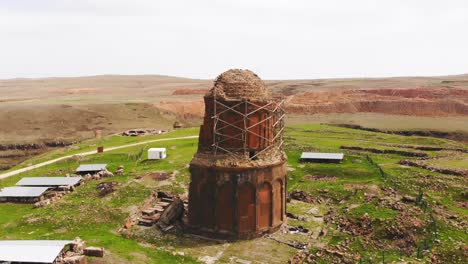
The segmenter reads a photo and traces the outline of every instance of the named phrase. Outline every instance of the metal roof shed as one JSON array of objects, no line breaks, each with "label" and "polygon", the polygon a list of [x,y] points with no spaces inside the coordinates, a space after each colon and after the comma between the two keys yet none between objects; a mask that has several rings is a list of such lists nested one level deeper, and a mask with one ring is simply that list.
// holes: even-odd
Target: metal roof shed
[{"label": "metal roof shed", "polygon": [[345,154],[341,153],[325,153],[307,152],[303,152],[301,156],[301,161],[308,162],[336,163],[340,163],[343,159]]},{"label": "metal roof shed", "polygon": [[78,174],[95,173],[106,169],[107,168],[107,164],[83,164],[79,166],[76,171]]},{"label": "metal roof shed", "polygon": [[68,244],[72,243],[72,241],[62,240],[13,240],[9,241],[0,241],[0,261],[19,263],[54,263],[57,258]]},{"label": "metal roof shed", "polygon": [[0,190],[0,202],[18,202],[33,203],[39,201],[44,194],[50,187],[21,187],[16,186],[12,187],[6,187]]},{"label": "metal roof shed", "polygon": [[49,188],[50,187],[19,187],[15,186],[13,187],[6,187],[1,190],[0,191],[0,198],[3,197],[39,197],[46,192]]},{"label": "metal roof shed", "polygon": [[16,183],[16,186],[48,186],[52,187],[63,186],[75,186],[79,184],[82,179],[81,177],[25,177],[20,180],[20,181]]}]

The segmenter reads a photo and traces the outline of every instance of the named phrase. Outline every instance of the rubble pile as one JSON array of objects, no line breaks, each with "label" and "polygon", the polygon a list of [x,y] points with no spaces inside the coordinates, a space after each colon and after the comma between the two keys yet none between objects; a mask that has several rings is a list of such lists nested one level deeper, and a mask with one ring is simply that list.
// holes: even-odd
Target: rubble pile
[{"label": "rubble pile", "polygon": [[381,246],[391,247],[391,248],[400,250],[403,254],[409,255],[413,254],[417,244],[421,239],[425,229],[428,227],[428,223],[408,213],[402,213],[397,217],[396,221],[386,221],[384,225],[385,227],[382,233],[384,239],[388,239],[392,243]]},{"label": "rubble pile", "polygon": [[338,179],[334,176],[320,175],[306,175],[305,178],[312,181],[335,181]]},{"label": "rubble pile", "polygon": [[371,234],[373,231],[372,225],[374,220],[365,213],[363,216],[358,219],[349,219],[342,216],[337,213],[334,209],[330,208],[324,217],[324,222],[327,224],[333,224],[337,225],[337,230],[348,234],[355,235],[359,235],[363,236]]},{"label": "rubble pile", "polygon": [[124,166],[122,165],[120,165],[115,173],[116,176],[120,176],[124,174]]},{"label": "rubble pile", "polygon": [[360,263],[359,261],[361,257],[360,255],[355,253],[349,246],[353,241],[354,243],[354,238],[348,238],[341,242],[336,245],[323,248],[314,254],[310,254],[307,259],[308,263],[316,263],[318,259],[322,261],[326,259],[329,263],[352,264],[356,263]]},{"label": "rubble pile", "polygon": [[76,238],[70,245],[70,250],[62,252],[62,253],[57,259],[54,263],[61,264],[86,264],[87,262],[85,256],[102,257],[104,256],[104,249],[96,247],[86,247],[86,242],[80,239],[81,238]]},{"label": "rubble pile", "polygon": [[155,223],[162,231],[168,231],[176,227],[182,230],[183,226],[182,219],[187,209],[188,205],[186,201],[183,201],[179,198],[162,191],[155,191],[149,199],[147,199],[141,209],[135,214],[130,216],[124,226],[125,229],[129,229],[133,226],[137,224],[141,226],[153,226]]},{"label": "rubble pile", "polygon": [[97,189],[99,190],[99,195],[102,197],[107,195],[115,191],[116,189],[114,188],[120,184],[116,182],[101,182],[103,183],[99,183],[96,188]]},{"label": "rubble pile", "polygon": [[61,186],[56,190],[49,191],[44,195],[44,199],[39,201],[34,204],[34,208],[38,208],[46,206],[58,200],[59,200],[67,194],[74,191],[76,189],[72,186]]},{"label": "rubble pile", "polygon": [[98,179],[113,177],[114,175],[114,174],[106,169],[102,170],[97,173],[92,175],[90,174],[89,173],[84,176],[83,179],[85,182],[92,180],[100,180]]},{"label": "rubble pile", "polygon": [[320,198],[315,198],[308,194],[303,191],[300,191],[296,190],[291,192],[290,191],[288,199],[292,199],[305,202],[314,204],[318,203],[319,204],[323,202]]}]

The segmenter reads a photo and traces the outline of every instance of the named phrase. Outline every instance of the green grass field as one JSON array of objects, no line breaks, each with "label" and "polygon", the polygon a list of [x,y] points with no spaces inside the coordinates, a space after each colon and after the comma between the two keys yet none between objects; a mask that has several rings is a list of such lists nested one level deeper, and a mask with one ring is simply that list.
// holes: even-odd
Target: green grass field
[{"label": "green grass field", "polygon": [[[345,151],[345,160],[340,164],[299,163],[301,151],[343,152],[339,146],[348,145],[386,149],[391,144],[402,144],[468,148],[464,144],[449,140],[425,137],[408,137],[321,125],[295,125],[287,128],[285,150],[288,155],[288,191],[300,190],[321,201],[313,204],[292,200],[287,206],[290,213],[301,216],[301,219],[289,219],[288,224],[292,226],[303,226],[312,231],[312,235],[293,235],[279,232],[274,236],[280,240],[308,242],[313,255],[324,250],[346,249],[345,257],[353,259],[354,263],[367,263],[371,259],[376,263],[382,263],[382,254],[386,263],[401,260],[425,263],[434,255],[444,263],[462,263],[466,256],[462,249],[467,246],[468,240],[466,225],[468,210],[460,205],[467,202],[466,177],[440,174],[423,169],[398,165],[398,161],[407,157],[391,154],[377,154],[354,151]],[[0,204],[0,239],[73,239],[78,236],[91,245],[104,247],[109,254],[98,263],[189,263],[201,261],[207,256],[219,256],[218,263],[233,263],[238,260],[256,263],[284,263],[296,253],[295,249],[265,238],[229,243],[214,243],[183,234],[163,234],[152,228],[135,227],[132,234],[122,235],[117,232],[132,211],[144,202],[158,183],[135,179],[139,175],[150,172],[163,171],[168,173],[177,172],[169,184],[158,188],[180,194],[186,193],[189,180],[188,164],[197,148],[197,138],[166,141],[126,148],[80,158],[75,157],[0,181],[0,186],[12,186],[23,176],[58,176],[73,172],[80,163],[108,163],[112,172],[121,164],[126,168],[124,175],[97,181],[90,181],[62,199],[43,208],[33,209],[31,205]],[[19,168],[62,156],[92,150],[101,145],[109,147],[154,139],[198,135],[198,129],[182,129],[162,135],[139,138],[112,136],[97,140],[86,141],[76,145],[46,153],[20,164],[13,169]],[[347,221],[360,228],[363,217],[369,217],[373,223],[370,233],[351,234],[342,223]],[[167,147],[169,156],[163,161],[146,161],[146,150],[151,147]],[[117,191],[103,198],[98,196],[97,184],[102,181],[116,181],[120,183]],[[455,154],[453,159],[446,157],[437,161],[448,166],[466,168]],[[320,263],[329,263],[341,258],[326,252],[323,256],[314,260]],[[395,199],[401,195],[420,196],[417,203],[403,203]],[[312,180],[309,175],[318,175],[325,180]],[[432,156],[439,156],[440,152],[425,152]],[[329,215],[335,216],[334,221],[325,221]],[[321,229],[326,231],[324,236],[316,235]],[[144,155],[139,159],[134,158],[143,150]],[[390,189],[399,196],[392,197]],[[414,229],[405,224],[412,222]]]}]

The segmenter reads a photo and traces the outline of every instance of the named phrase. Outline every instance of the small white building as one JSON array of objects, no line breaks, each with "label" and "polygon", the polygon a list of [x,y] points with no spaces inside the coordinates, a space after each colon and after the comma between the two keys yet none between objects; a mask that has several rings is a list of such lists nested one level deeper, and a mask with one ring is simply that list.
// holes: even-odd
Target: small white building
[{"label": "small white building", "polygon": [[166,157],[166,148],[150,148],[148,151],[148,159],[151,160],[156,160],[165,159]]}]

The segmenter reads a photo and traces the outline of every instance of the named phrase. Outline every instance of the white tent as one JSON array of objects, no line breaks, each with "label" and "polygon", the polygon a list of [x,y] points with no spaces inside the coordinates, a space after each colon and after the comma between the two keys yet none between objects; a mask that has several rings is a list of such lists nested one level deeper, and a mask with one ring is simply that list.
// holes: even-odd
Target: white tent
[{"label": "white tent", "polygon": [[166,157],[166,148],[150,148],[148,151],[148,159],[150,160],[154,160],[165,159]]}]

